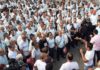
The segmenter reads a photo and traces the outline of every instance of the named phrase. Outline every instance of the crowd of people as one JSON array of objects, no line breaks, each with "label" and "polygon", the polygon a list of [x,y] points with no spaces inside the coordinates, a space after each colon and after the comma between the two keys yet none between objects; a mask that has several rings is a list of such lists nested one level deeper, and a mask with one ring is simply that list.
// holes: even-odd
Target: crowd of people
[{"label": "crowd of people", "polygon": [[[52,1],[54,0],[6,0],[6,2],[0,2],[0,70],[53,70],[55,60],[59,61],[61,57],[68,60],[63,64],[61,66],[59,70],[79,70],[81,69],[77,61],[73,61],[73,55],[70,51],[71,48],[75,48],[81,45],[77,44],[80,43],[84,44],[85,49],[86,53],[84,55],[83,50],[84,49],[80,49],[80,54],[84,64],[84,70],[100,70],[100,21],[100,6],[96,4],[95,0],[82,0],[78,1],[70,0],[62,0],[60,3],[58,0]],[[77,58],[80,57],[79,55]]]}]

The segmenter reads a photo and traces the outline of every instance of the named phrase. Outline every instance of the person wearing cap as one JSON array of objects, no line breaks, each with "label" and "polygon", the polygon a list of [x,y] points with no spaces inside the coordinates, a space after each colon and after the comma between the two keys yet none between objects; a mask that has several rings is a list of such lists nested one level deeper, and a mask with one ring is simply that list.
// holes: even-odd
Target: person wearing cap
[{"label": "person wearing cap", "polygon": [[73,61],[73,54],[72,53],[68,53],[66,57],[67,59],[67,61],[61,65],[60,69],[58,70],[79,70],[79,66],[77,62],[75,61]]}]

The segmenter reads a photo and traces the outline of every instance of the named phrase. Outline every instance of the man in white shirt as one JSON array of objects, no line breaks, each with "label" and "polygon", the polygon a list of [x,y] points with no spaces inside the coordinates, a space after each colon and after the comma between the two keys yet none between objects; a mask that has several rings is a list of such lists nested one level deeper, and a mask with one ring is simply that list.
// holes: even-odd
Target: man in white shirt
[{"label": "man in white shirt", "polygon": [[[38,70],[46,70],[46,64],[45,60],[47,59],[47,54],[45,53],[41,53],[40,57],[41,58],[37,60],[34,65],[34,68]],[[34,70],[34,69],[33,68],[33,70]]]},{"label": "man in white shirt", "polygon": [[82,59],[84,63],[84,70],[87,70],[91,68],[92,69],[93,68],[93,64],[94,54],[94,50],[92,50],[92,46],[89,42],[88,44],[87,41],[82,39],[78,39],[80,40],[85,44],[86,52],[87,53],[83,54],[83,50],[81,49],[80,48],[80,53],[82,57]]},{"label": "man in white shirt", "polygon": [[93,26],[97,25],[97,16],[95,12],[90,15],[90,19],[92,23],[92,25],[95,25]]},{"label": "man in white shirt", "polygon": [[79,70],[79,66],[77,62],[75,61],[73,61],[73,55],[70,53],[68,53],[67,56],[67,62],[62,64],[59,70]]},{"label": "man in white shirt", "polygon": [[59,31],[58,34],[58,36],[56,36],[55,40],[57,47],[57,59],[59,62],[60,56],[61,55],[64,59],[64,54],[63,50],[65,45],[64,42],[65,44],[65,40],[62,34],[62,31]]},{"label": "man in white shirt", "polygon": [[19,48],[24,56],[28,56],[29,54],[29,42],[26,35],[26,32],[22,32],[21,36],[19,36],[17,40],[17,45],[18,43]]},{"label": "man in white shirt", "polygon": [[53,35],[50,31],[49,33],[49,37],[47,39],[49,51],[49,57],[50,55],[53,59],[54,58],[54,54],[55,50],[54,51],[55,47],[55,40]]},{"label": "man in white shirt", "polygon": [[31,27],[30,23],[29,22],[26,26],[25,32],[26,31],[29,39],[30,35],[30,34],[34,34],[34,31]]}]

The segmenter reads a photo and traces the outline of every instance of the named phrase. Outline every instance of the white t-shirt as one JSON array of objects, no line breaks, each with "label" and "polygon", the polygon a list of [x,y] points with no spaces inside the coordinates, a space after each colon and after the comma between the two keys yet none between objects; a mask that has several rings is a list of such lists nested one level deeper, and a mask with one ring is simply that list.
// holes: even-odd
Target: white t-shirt
[{"label": "white t-shirt", "polygon": [[77,62],[65,62],[67,63],[62,64],[61,68],[58,70],[71,70],[75,69],[79,70],[79,66]]},{"label": "white t-shirt", "polygon": [[10,40],[6,38],[5,39],[4,41],[6,46],[9,46],[10,44]]},{"label": "white t-shirt", "polygon": [[84,63],[84,65],[89,66],[93,65],[94,52],[94,50],[90,50],[92,51],[86,51],[85,56],[86,60],[88,60],[88,62],[86,63]]},{"label": "white t-shirt", "polygon": [[65,41],[64,42],[66,45],[68,42],[68,38],[67,33],[64,33],[63,36]]},{"label": "white t-shirt", "polygon": [[96,25],[97,23],[97,15],[92,15],[91,14],[90,19],[92,23],[92,25]]},{"label": "white t-shirt", "polygon": [[36,66],[38,70],[46,70],[46,63],[41,60],[37,60],[34,65],[35,66]]},{"label": "white t-shirt", "polygon": [[22,40],[20,36],[19,37],[17,40],[17,44],[18,42],[19,49],[23,50],[23,52],[25,56],[29,55],[29,44],[28,40],[24,41]]},{"label": "white t-shirt", "polygon": [[36,60],[40,58],[40,54],[41,54],[39,47],[38,49],[33,48],[33,49],[31,53],[32,58],[36,58],[34,59]]},{"label": "white t-shirt", "polygon": [[55,41],[56,43],[59,48],[63,48],[65,44],[64,45],[64,41],[65,41],[63,36],[59,37],[61,36],[57,36],[55,39]]},{"label": "white t-shirt", "polygon": [[11,51],[9,48],[8,53],[8,57],[11,58],[16,59],[17,53],[16,51]]},{"label": "white t-shirt", "polygon": [[29,51],[31,51],[34,47],[32,44],[32,39],[29,44]]},{"label": "white t-shirt", "polygon": [[51,38],[47,38],[47,43],[48,41],[49,48],[54,48],[55,46],[55,42],[54,38],[50,39]]},{"label": "white t-shirt", "polygon": [[50,29],[49,27],[48,32],[50,32],[54,35],[52,36],[55,36],[56,30],[53,28]]},{"label": "white t-shirt", "polygon": [[96,29],[98,32],[99,35],[100,33],[100,27],[98,27],[100,26],[96,27]]},{"label": "white t-shirt", "polygon": [[29,38],[30,38],[30,34],[34,34],[34,30],[26,28],[25,32],[26,30],[28,37]]}]

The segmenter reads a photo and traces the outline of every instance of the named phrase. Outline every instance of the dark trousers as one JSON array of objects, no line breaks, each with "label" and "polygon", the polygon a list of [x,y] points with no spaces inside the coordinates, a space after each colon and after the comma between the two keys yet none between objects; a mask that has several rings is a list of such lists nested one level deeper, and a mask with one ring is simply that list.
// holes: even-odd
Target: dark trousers
[{"label": "dark trousers", "polygon": [[100,59],[100,51],[95,51],[94,60],[94,67],[96,64],[96,56],[97,58],[97,63]]},{"label": "dark trousers", "polygon": [[99,61],[100,59],[100,51],[95,51],[95,55],[97,56],[97,61]]},{"label": "dark trousers", "polygon": [[60,58],[60,56],[64,57],[64,55],[63,48],[57,48],[57,60],[61,59]]},{"label": "dark trousers", "polygon": [[50,55],[53,59],[54,57],[54,53],[55,49],[53,48],[49,48],[49,57]]}]

